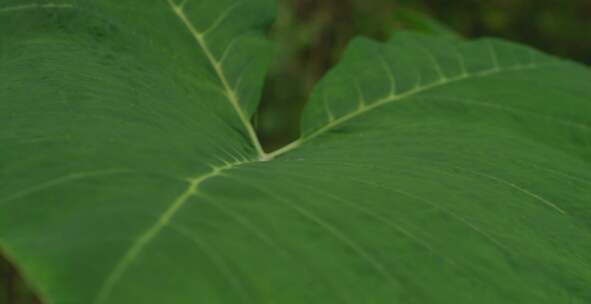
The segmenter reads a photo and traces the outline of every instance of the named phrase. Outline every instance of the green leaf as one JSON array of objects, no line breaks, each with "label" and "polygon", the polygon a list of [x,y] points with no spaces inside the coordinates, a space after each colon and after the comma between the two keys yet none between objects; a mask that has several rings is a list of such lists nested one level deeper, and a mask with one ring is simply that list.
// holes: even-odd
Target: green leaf
[{"label": "green leaf", "polygon": [[0,11],[0,247],[46,303],[481,303],[585,303],[591,301],[591,144],[591,75],[588,68],[548,56],[522,46],[491,39],[468,42],[402,32],[386,45],[362,39],[354,40],[342,62],[319,83],[303,117],[301,139],[273,153],[263,153],[249,122],[259,97],[270,48],[262,34],[274,11],[270,1],[184,1],[114,1],[22,4]]}]

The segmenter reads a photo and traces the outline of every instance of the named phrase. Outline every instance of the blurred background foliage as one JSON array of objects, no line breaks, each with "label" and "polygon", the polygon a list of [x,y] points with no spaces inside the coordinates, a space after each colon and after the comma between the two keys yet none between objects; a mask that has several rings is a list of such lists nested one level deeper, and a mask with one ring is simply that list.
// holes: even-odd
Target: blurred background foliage
[{"label": "blurred background foliage", "polygon": [[[300,114],[314,85],[330,67],[337,63],[344,49],[352,37],[361,35],[384,41],[398,30],[407,29],[447,34],[456,33],[467,38],[486,36],[495,36],[531,45],[550,53],[591,65],[591,0],[490,0],[486,1],[470,0],[279,0],[278,20],[269,33],[278,45],[276,56],[268,78],[259,112],[253,119],[261,138],[267,150],[272,150],[298,137]],[[16,270],[0,257],[0,304],[23,304],[38,303],[19,278]]]}]

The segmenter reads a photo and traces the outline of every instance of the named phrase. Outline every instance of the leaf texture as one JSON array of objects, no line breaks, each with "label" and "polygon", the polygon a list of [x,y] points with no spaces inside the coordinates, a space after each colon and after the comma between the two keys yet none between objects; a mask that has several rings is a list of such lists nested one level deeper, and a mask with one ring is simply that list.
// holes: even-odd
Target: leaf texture
[{"label": "leaf texture", "polygon": [[272,1],[189,0],[183,1],[121,1],[40,2],[2,1],[0,32],[0,249],[14,262],[46,303],[475,303],[585,303],[591,301],[591,83],[589,69],[522,46],[493,39],[464,42],[449,38],[400,33],[386,44],[357,38],[351,45],[341,63],[319,83],[303,116],[301,138],[276,152],[264,153],[248,120],[256,108],[272,48],[263,35],[274,13]]}]

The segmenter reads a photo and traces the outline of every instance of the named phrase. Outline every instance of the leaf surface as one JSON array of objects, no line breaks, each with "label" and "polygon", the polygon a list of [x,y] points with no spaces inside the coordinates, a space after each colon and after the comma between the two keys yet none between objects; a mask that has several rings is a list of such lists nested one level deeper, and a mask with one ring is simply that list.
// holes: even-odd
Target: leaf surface
[{"label": "leaf surface", "polygon": [[303,116],[301,139],[275,152],[263,153],[249,122],[259,97],[271,47],[262,34],[274,11],[270,1],[182,1],[116,1],[57,3],[19,1],[0,10],[0,248],[15,263],[46,303],[475,303],[583,303],[591,301],[591,114],[591,74],[587,68],[521,46],[492,39],[464,42],[403,32],[385,44],[355,39],[341,63],[320,82]]}]

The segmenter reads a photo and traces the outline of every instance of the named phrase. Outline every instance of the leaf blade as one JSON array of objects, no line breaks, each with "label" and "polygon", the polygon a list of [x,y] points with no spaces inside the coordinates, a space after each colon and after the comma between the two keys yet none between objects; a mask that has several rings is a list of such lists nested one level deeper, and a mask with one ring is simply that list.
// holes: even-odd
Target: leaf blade
[{"label": "leaf blade", "polygon": [[[305,117],[304,139],[273,155],[275,159],[262,163],[234,111],[220,91],[207,59],[193,53],[195,43],[181,27],[164,3],[148,4],[140,17],[130,14],[127,5],[94,7],[109,16],[108,21],[65,32],[57,25],[48,31],[33,27],[10,35],[10,25],[0,36],[0,67],[14,73],[0,73],[1,140],[0,243],[49,303],[105,302],[178,303],[392,303],[472,303],[476,297],[484,303],[514,302],[535,303],[586,302],[591,296],[585,288],[591,281],[589,190],[589,104],[588,69],[498,41],[461,42],[404,34],[386,46],[358,39],[342,63],[319,86]],[[41,24],[89,24],[87,14],[80,21],[66,11],[55,15],[37,12]],[[167,31],[150,33],[147,15],[167,26]],[[553,64],[512,70],[531,58]],[[323,91],[340,93],[327,99],[334,114],[328,116]],[[323,129],[324,122],[349,116],[339,124]],[[172,52],[164,40],[189,49]],[[378,101],[393,94],[399,94],[396,100]],[[479,75],[452,82],[465,74]],[[194,22],[210,23],[203,15]],[[30,83],[41,84],[31,92]]]}]

